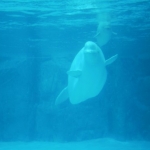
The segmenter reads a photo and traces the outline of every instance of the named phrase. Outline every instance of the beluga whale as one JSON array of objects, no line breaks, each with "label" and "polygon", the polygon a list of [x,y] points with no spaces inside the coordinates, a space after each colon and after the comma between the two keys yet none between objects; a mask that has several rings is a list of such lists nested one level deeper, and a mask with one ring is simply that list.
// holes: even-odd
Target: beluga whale
[{"label": "beluga whale", "polygon": [[87,41],[84,46],[77,54],[74,59],[72,63],[69,71],[67,72],[68,76],[68,86],[63,89],[60,93],[56,99],[55,103],[56,105],[61,103],[68,99],[69,99],[72,104],[77,104],[87,100],[98,95],[102,89],[106,81],[107,77],[107,73],[106,66],[110,64],[116,60],[117,56],[117,54],[106,60],[102,51],[99,46],[95,43],[91,41]]},{"label": "beluga whale", "polygon": [[96,35],[94,36],[96,39],[99,46],[102,47],[104,45],[111,39],[112,35],[117,35],[117,33],[113,32],[111,26],[110,22],[106,21],[102,21],[101,23],[100,21],[98,26]]},{"label": "beluga whale", "polygon": [[97,17],[98,25],[96,35],[93,37],[95,37],[97,42],[100,47],[104,46],[112,37],[113,36],[118,34],[116,33],[112,30],[112,18],[113,20],[112,13],[111,15],[108,11],[107,13],[105,12],[99,12]]}]

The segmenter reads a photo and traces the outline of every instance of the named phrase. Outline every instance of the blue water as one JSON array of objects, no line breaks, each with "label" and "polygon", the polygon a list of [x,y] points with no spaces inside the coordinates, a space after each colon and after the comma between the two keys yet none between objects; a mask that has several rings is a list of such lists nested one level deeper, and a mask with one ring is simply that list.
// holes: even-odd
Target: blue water
[{"label": "blue water", "polygon": [[[78,142],[95,139],[105,138],[109,138],[121,141],[150,141],[150,80],[150,70],[149,66],[150,62],[150,4],[149,0],[132,0],[120,1],[88,0],[85,2],[78,0],[51,1],[33,0],[2,0],[0,3],[0,142],[31,141],[66,142]],[[104,13],[109,14],[113,31],[117,33],[117,35],[112,36],[111,40],[101,48],[106,58],[107,59],[117,53],[119,58],[112,64],[107,67],[108,75],[106,83],[103,89],[98,96],[76,105],[72,105],[68,100],[59,106],[55,106],[55,100],[60,91],[67,85],[67,76],[66,72],[68,71],[72,61],[79,50],[83,47],[85,42],[89,40],[96,42],[95,36],[98,24],[98,16],[102,17]]]}]

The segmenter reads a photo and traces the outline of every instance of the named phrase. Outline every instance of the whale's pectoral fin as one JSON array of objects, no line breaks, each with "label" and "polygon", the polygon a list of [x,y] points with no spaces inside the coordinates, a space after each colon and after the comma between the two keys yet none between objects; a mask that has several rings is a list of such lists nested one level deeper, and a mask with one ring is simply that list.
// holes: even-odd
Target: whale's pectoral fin
[{"label": "whale's pectoral fin", "polygon": [[60,104],[66,100],[67,100],[69,96],[68,91],[68,87],[67,87],[63,89],[56,99],[55,104],[56,105]]},{"label": "whale's pectoral fin", "polygon": [[105,66],[106,66],[112,63],[117,59],[118,55],[117,53],[116,55],[112,56],[112,57],[105,61]]},{"label": "whale's pectoral fin", "polygon": [[82,72],[81,70],[77,70],[73,71],[68,71],[67,74],[73,77],[77,78],[81,76]]}]

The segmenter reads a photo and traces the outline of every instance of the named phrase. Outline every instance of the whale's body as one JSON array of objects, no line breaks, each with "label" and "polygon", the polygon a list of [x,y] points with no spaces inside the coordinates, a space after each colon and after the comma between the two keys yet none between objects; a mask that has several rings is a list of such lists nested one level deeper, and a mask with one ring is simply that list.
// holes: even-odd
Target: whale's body
[{"label": "whale's body", "polygon": [[117,33],[113,32],[111,26],[110,22],[108,21],[102,21],[101,23],[100,21],[97,29],[97,32],[95,36],[96,39],[99,46],[101,47],[107,43],[109,43],[107,42],[111,39],[112,35],[117,35]]},{"label": "whale's body", "polygon": [[100,47],[104,45],[110,40],[112,32],[111,29],[110,23],[106,21],[104,22],[100,22],[97,29],[97,34],[95,36]]},{"label": "whale's body", "polygon": [[86,100],[90,98],[94,97],[98,95],[102,89],[105,83],[107,78],[107,74],[106,65],[107,65],[113,62],[117,57],[117,55],[114,56],[107,60],[105,60],[103,53],[96,43],[89,41],[87,42],[86,42],[84,46],[78,53],[75,57],[68,72],[68,85],[58,96],[55,103],[58,104],[64,101],[68,98],[72,104],[77,104]]}]

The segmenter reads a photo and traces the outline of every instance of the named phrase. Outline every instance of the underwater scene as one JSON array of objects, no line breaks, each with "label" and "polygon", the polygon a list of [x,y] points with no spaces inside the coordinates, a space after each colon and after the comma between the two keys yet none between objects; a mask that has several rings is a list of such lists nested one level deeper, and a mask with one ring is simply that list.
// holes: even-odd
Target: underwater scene
[{"label": "underwater scene", "polygon": [[0,3],[0,150],[130,150],[150,150],[150,0],[44,0],[1,0]]}]

